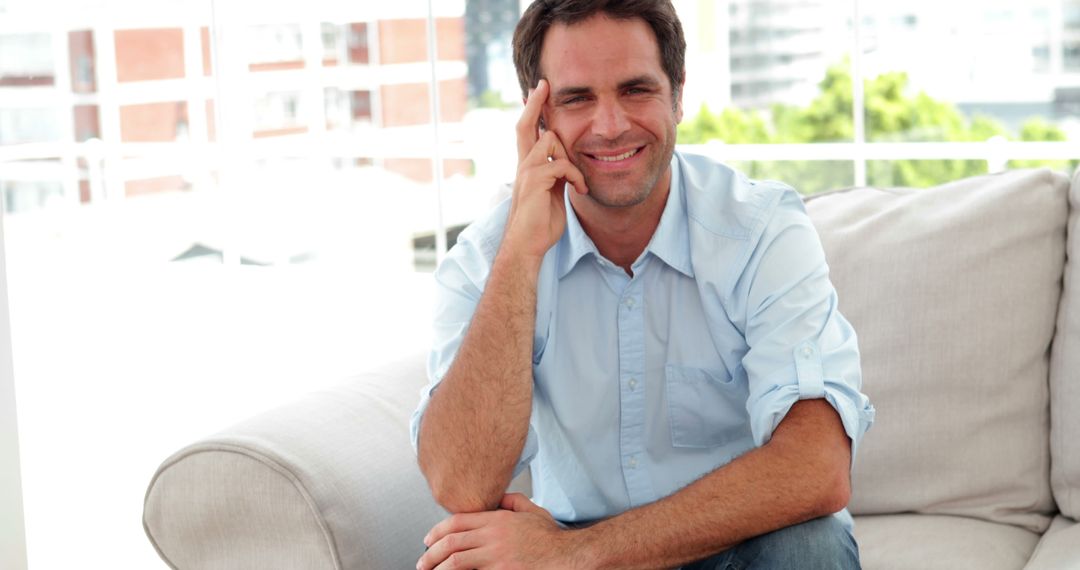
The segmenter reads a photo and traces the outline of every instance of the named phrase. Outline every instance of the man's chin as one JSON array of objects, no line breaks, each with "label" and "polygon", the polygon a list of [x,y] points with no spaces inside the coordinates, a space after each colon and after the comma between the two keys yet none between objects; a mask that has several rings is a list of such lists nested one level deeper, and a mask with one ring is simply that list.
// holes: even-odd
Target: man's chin
[{"label": "man's chin", "polygon": [[609,189],[601,187],[594,187],[590,185],[587,195],[590,199],[601,206],[609,208],[626,208],[638,205],[645,201],[649,194],[647,191],[635,190],[630,190],[624,187],[616,190]]}]

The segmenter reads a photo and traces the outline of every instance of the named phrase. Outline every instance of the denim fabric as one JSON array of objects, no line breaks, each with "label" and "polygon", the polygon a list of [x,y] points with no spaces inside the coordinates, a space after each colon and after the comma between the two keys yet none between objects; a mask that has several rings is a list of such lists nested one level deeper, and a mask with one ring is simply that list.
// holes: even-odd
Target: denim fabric
[{"label": "denim fabric", "polygon": [[861,568],[857,543],[853,537],[836,517],[829,516],[816,519],[753,538],[719,554],[683,567],[683,570],[783,570],[788,569],[811,570],[848,570]]}]

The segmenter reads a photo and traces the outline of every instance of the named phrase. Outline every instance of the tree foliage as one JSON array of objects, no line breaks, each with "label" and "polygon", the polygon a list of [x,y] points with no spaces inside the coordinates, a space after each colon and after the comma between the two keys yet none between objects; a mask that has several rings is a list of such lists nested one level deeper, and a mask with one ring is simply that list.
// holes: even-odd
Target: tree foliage
[{"label": "tree foliage", "polygon": [[[698,144],[719,140],[728,144],[850,142],[854,138],[852,81],[847,61],[829,68],[819,86],[819,94],[805,107],[775,104],[767,112],[747,111],[729,107],[716,114],[704,104],[696,116],[679,125],[679,143]],[[997,137],[1006,140],[1039,141],[1065,141],[1067,136],[1060,129],[1040,118],[1029,119],[1021,127],[1019,136],[1012,135],[997,119],[983,115],[966,116],[953,104],[935,99],[924,92],[910,93],[908,75],[903,72],[891,72],[865,81],[866,135],[870,142],[961,142],[984,141]],[[983,160],[950,159],[946,160],[909,160],[869,161],[867,168],[868,182],[873,185],[924,187],[987,172],[987,163]],[[809,193],[854,183],[849,161],[793,161],[771,162],[755,161],[736,165],[753,177],[786,180]],[[1080,161],[1010,161],[1012,168],[1045,166],[1071,171]]]}]

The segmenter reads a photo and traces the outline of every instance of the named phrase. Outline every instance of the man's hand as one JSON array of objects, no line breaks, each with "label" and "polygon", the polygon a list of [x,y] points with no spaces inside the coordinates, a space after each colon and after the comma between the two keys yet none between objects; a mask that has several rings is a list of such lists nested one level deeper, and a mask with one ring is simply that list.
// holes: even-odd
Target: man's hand
[{"label": "man's hand", "polygon": [[565,228],[566,220],[564,197],[564,185],[568,182],[581,194],[587,193],[584,176],[571,162],[562,143],[553,131],[540,129],[542,111],[551,90],[547,80],[541,80],[535,89],[530,92],[525,108],[516,128],[519,163],[513,189],[513,197],[504,242],[535,259],[541,258],[560,238]]},{"label": "man's hand", "polygon": [[503,496],[499,510],[486,512],[453,515],[433,527],[423,541],[429,548],[417,563],[417,570],[478,569],[570,569],[585,566],[580,559],[583,551],[575,543],[575,531],[562,529],[547,511],[531,502],[525,495],[515,493]]}]

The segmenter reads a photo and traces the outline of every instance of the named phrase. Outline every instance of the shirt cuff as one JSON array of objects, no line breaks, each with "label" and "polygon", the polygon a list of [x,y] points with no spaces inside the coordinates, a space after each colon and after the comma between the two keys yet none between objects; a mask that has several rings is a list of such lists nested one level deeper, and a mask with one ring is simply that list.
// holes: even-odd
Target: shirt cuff
[{"label": "shirt cuff", "polygon": [[751,407],[751,428],[755,444],[759,447],[764,445],[770,440],[773,433],[795,402],[800,400],[824,398],[836,411],[840,418],[846,434],[851,441],[852,464],[855,458],[860,441],[874,420],[875,410],[866,397],[843,382],[826,379],[820,380],[820,396],[817,383],[811,382],[805,387],[801,382],[777,387],[764,395]]}]

